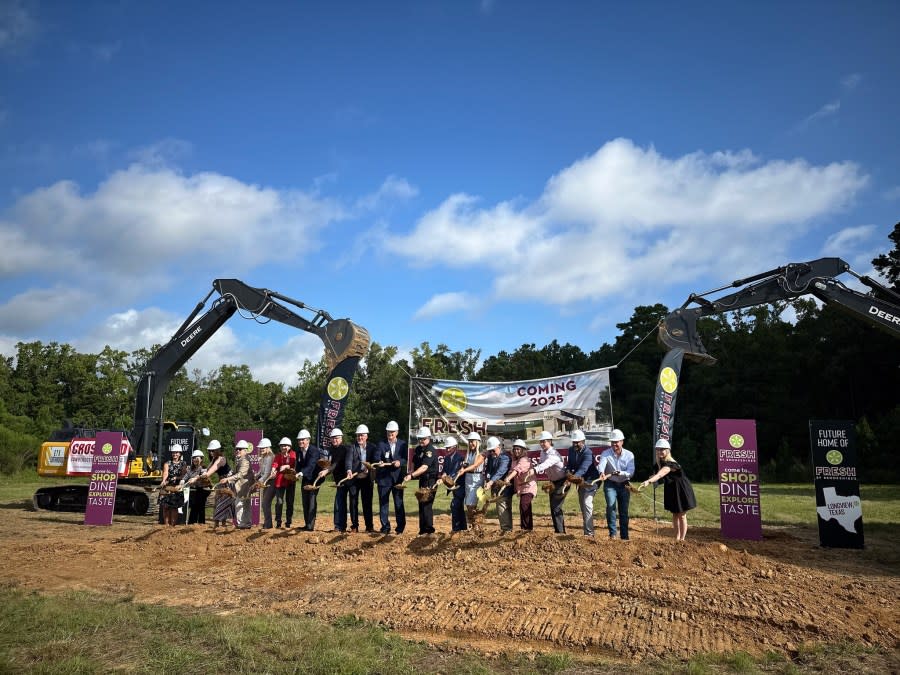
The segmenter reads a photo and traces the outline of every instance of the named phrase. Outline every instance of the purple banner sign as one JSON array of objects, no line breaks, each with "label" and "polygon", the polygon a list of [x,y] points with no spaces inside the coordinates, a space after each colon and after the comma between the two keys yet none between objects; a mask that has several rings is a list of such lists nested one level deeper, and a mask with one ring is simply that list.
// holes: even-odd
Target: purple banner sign
[{"label": "purple banner sign", "polygon": [[123,434],[119,432],[99,432],[96,436],[92,459],[90,479],[84,521],[84,525],[112,525],[117,485],[120,452],[123,441]]},{"label": "purple banner sign", "polygon": [[755,420],[729,419],[716,419],[716,431],[720,505],[720,530],[723,537],[735,539],[762,540],[760,500],[759,467]]},{"label": "purple banner sign", "polygon": [[[243,430],[235,432],[235,443],[243,440],[247,442],[250,446],[248,457],[254,476],[258,475],[260,459],[257,446],[263,437],[263,430],[258,429],[254,430]],[[251,495],[250,503],[251,521],[252,525],[258,525],[260,521],[260,495],[259,491],[254,491]]]}]

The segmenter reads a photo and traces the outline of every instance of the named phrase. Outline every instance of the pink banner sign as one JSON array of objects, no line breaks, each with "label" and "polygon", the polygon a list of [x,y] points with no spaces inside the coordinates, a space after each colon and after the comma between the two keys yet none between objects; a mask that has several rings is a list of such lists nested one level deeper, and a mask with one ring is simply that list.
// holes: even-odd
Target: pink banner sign
[{"label": "pink banner sign", "polygon": [[735,539],[762,540],[758,453],[755,420],[737,419],[717,419],[716,430],[720,504],[720,530],[723,537]]},{"label": "pink banner sign", "polygon": [[[243,430],[235,432],[235,443],[243,440],[247,442],[250,446],[248,457],[254,476],[258,475],[260,460],[258,448],[259,443],[263,437],[263,430],[257,429],[255,430]],[[250,504],[251,521],[252,525],[258,525],[260,521],[260,491],[255,491],[251,493]]]},{"label": "pink banner sign", "polygon": [[99,432],[96,436],[94,446],[84,523],[86,525],[111,525],[115,506],[120,457],[123,444],[123,434],[119,432]]}]

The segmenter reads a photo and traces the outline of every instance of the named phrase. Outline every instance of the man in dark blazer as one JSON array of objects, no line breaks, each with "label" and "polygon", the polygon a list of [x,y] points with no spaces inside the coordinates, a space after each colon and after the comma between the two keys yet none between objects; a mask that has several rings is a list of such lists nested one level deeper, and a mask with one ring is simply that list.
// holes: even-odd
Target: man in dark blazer
[{"label": "man in dark blazer", "polygon": [[391,530],[389,519],[389,498],[393,496],[397,534],[401,534],[405,530],[406,521],[403,490],[396,487],[401,484],[406,471],[408,451],[408,446],[406,442],[398,438],[399,432],[399,426],[397,422],[391,420],[386,426],[386,439],[378,443],[376,447],[374,463],[389,463],[390,466],[378,468],[376,472],[376,481],[379,497],[381,533],[389,534]]},{"label": "man in dark blazer", "polygon": [[317,511],[317,503],[318,489],[312,490],[303,489],[308,485],[312,486],[321,475],[326,472],[317,464],[319,459],[325,456],[318,446],[311,445],[311,433],[303,428],[297,435],[298,443],[296,470],[298,474],[302,476],[301,497],[304,520],[303,530],[310,531],[314,530]]}]

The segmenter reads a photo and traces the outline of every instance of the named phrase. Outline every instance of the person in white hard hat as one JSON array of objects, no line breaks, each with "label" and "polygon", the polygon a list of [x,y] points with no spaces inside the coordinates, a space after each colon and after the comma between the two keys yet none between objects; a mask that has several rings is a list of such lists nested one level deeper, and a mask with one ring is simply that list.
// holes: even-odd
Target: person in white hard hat
[{"label": "person in white hard hat", "polygon": [[543,430],[539,436],[539,442],[541,449],[541,453],[539,462],[534,469],[537,474],[544,473],[553,485],[553,490],[549,495],[551,516],[555,533],[565,533],[565,525],[562,505],[565,498],[566,476],[563,460],[553,445],[553,437],[551,433]]},{"label": "person in white hard hat", "polygon": [[487,457],[485,467],[487,481],[484,488],[491,492],[497,499],[496,504],[497,514],[501,533],[511,532],[513,528],[512,521],[512,498],[514,491],[512,485],[502,486],[497,484],[498,480],[503,480],[510,471],[511,457],[504,450],[502,441],[498,437],[490,436],[486,444]]},{"label": "person in white hard hat", "polygon": [[655,445],[656,454],[655,473],[642,483],[642,487],[658,483],[661,479],[664,484],[664,508],[672,513],[672,521],[676,540],[681,542],[685,539],[688,528],[686,512],[696,507],[696,498],[691,484],[680,466],[671,455],[671,445],[667,439],[659,439]]},{"label": "person in white hard hat", "polygon": [[[418,478],[420,489],[432,489],[437,481],[438,469],[438,458],[433,446],[431,430],[427,427],[421,427],[417,432],[418,445],[415,451],[413,459],[413,470],[404,477],[404,482],[408,481],[413,478]],[[419,515],[419,536],[434,534],[433,513],[434,491],[429,498],[418,503]]]},{"label": "person in white hard hat", "polygon": [[468,522],[473,529],[480,530],[480,523],[477,517],[478,489],[483,487],[485,482],[484,473],[485,455],[480,451],[481,437],[477,432],[473,431],[466,436],[468,444],[468,450],[462,467],[457,475],[457,482],[464,477],[465,495],[465,504]]},{"label": "person in white hard hat", "polygon": [[365,464],[375,462],[376,445],[368,441],[369,431],[367,425],[361,424],[355,430],[355,442],[348,448],[348,470],[355,475],[351,482],[351,486],[349,490],[349,505],[350,527],[351,532],[359,532],[359,502],[362,502],[363,519],[366,533],[374,533],[372,500],[373,496],[373,477]]},{"label": "person in white hard hat", "polygon": [[[163,466],[160,488],[172,489],[178,487],[183,487],[185,476],[187,472],[187,464],[182,458],[183,450],[181,445],[176,443],[169,448],[170,458]],[[163,510],[164,523],[168,525],[177,525],[179,516],[179,511],[185,503],[183,490],[167,492],[160,497],[160,506]]]},{"label": "person in white hard hat", "polygon": [[524,440],[518,438],[513,442],[511,471],[505,479],[513,481],[515,490],[519,497],[520,526],[523,531],[528,532],[533,531],[533,523],[532,502],[537,493],[537,484],[534,478],[535,474],[531,460],[528,455],[528,447]]},{"label": "person in white hard hat", "polygon": [[207,469],[203,466],[204,454],[202,450],[198,449],[191,454],[191,463],[184,478],[188,494],[188,515],[186,521],[188,525],[199,524],[205,524],[205,515],[207,499],[210,493],[209,483],[200,479]]},{"label": "person in white hard hat", "polygon": [[259,454],[258,479],[262,483],[260,500],[263,517],[262,529],[272,529],[272,502],[275,496],[275,474],[273,467],[275,460],[275,456],[270,438],[262,438],[257,446]]},{"label": "person in white hard hat", "polygon": [[376,482],[378,491],[379,503],[380,533],[388,535],[391,531],[389,519],[389,500],[393,498],[395,518],[395,532],[400,535],[405,529],[406,520],[403,489],[398,489],[405,474],[408,454],[408,446],[406,442],[399,439],[399,424],[395,421],[389,421],[385,427],[386,439],[376,445],[375,458],[375,463],[387,463],[391,466],[382,467],[376,470]]},{"label": "person in white hard hat", "polygon": [[347,531],[348,502],[349,494],[349,481],[344,480],[349,476],[347,461],[348,449],[343,440],[343,433],[341,429],[335,427],[329,433],[331,465],[329,469],[336,485],[336,491],[333,511],[334,529],[342,533]]},{"label": "person in white hard hat", "polygon": [[[217,478],[218,482],[224,485],[223,480],[231,474],[232,469],[228,463],[220,442],[214,439],[209,442],[207,449],[211,457],[211,461],[203,476],[210,480],[214,474]],[[213,529],[234,519],[234,499],[220,490],[216,490],[213,508]]]},{"label": "person in white hard hat", "polygon": [[235,445],[236,468],[234,472],[223,481],[226,485],[232,486],[235,493],[235,514],[238,522],[237,529],[250,529],[251,525],[249,504],[250,500],[250,490],[255,482],[255,478],[248,458],[249,444],[244,440],[240,440]]},{"label": "person in white hard hat", "polygon": [[284,526],[290,529],[292,521],[296,488],[295,467],[297,460],[296,455],[292,448],[292,441],[287,437],[283,437],[279,442],[279,448],[280,452],[276,455],[273,467],[275,474],[275,525],[277,529],[282,529],[282,513],[284,513]]},{"label": "person in white hard hat", "polygon": [[467,529],[467,521],[465,505],[465,496],[464,481],[456,482],[465,459],[466,453],[466,447],[459,444],[455,436],[451,435],[444,440],[445,452],[443,466],[444,477],[450,477],[457,486],[452,491],[448,490],[451,495],[450,507],[451,521],[451,532],[459,532]]},{"label": "person in white hard hat", "polygon": [[580,430],[574,430],[571,435],[572,444],[569,449],[567,460],[567,474],[577,480],[579,484],[578,488],[579,502],[583,520],[583,535],[589,537],[594,537],[593,511],[594,507],[594,498],[597,487],[595,480],[600,476],[591,448],[587,447],[584,433]]},{"label": "person in white hard hat", "polygon": [[[298,447],[296,468],[298,476],[302,476],[302,486],[312,486],[316,484],[316,479],[327,475],[327,470],[322,470],[318,465],[318,460],[324,456],[320,448],[311,444],[311,433],[306,429],[302,429],[297,436]],[[303,531],[314,531],[317,510],[317,499],[318,491],[310,489],[301,489],[301,497],[304,520]]]},{"label": "person in white hard hat", "polygon": [[620,539],[625,541],[629,540],[629,507],[630,499],[629,482],[635,471],[635,462],[633,453],[624,448],[624,433],[618,429],[614,429],[610,436],[611,447],[601,454],[599,463],[600,477],[604,482],[604,494],[606,501],[606,516],[610,539],[615,539],[617,532],[616,510],[618,510],[618,526]]}]

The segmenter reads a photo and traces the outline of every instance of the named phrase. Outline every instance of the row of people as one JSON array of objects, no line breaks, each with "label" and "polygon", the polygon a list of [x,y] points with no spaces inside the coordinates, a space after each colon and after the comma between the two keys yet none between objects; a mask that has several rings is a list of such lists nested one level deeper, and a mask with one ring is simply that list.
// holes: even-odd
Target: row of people
[{"label": "row of people", "polygon": [[[211,476],[218,475],[219,488],[213,514],[214,528],[236,518],[240,529],[250,528],[249,497],[254,485],[260,486],[264,529],[273,527],[271,505],[275,502],[274,527],[292,527],[296,486],[300,484],[305,531],[315,529],[318,493],[324,479],[330,474],[335,482],[334,529],[340,532],[359,531],[359,501],[366,532],[375,532],[372,509],[374,486],[379,493],[379,533],[390,534],[389,508],[393,500],[396,533],[402,533],[407,525],[402,492],[408,480],[419,480],[419,535],[433,534],[433,503],[438,481],[438,455],[427,426],[419,429],[411,470],[406,472],[407,445],[398,438],[399,426],[394,421],[387,424],[385,441],[370,443],[366,425],[357,426],[354,443],[345,445],[341,429],[332,429],[327,450],[311,445],[311,434],[305,429],[298,434],[298,452],[286,436],[279,441],[279,452],[275,454],[268,438],[258,444],[260,457],[258,482],[251,469],[245,440],[235,445],[236,466],[232,472],[217,440],[208,445],[212,460],[208,467],[202,467],[202,451],[194,451],[190,467],[181,461],[180,447],[172,447],[172,460],[164,466],[162,486],[191,486],[188,523],[203,523]],[[484,490],[496,505],[501,532],[512,531],[512,497],[519,496],[520,526],[525,532],[533,528],[532,502],[537,493],[536,474],[546,473],[552,523],[556,533],[566,533],[562,505],[569,489],[577,489],[585,537],[594,537],[593,501],[596,491],[603,485],[609,538],[629,539],[629,507],[635,455],[624,447],[624,436],[618,428],[611,434],[611,445],[596,463],[581,431],[574,432],[566,461],[554,447],[551,433],[544,431],[539,437],[541,452],[536,465],[529,460],[526,442],[515,440],[508,456],[498,438],[490,437],[481,452],[481,436],[473,431],[461,446],[452,435],[445,440],[444,479],[450,497],[451,532],[482,529]],[[686,511],[697,505],[689,482],[671,455],[668,440],[658,441],[656,471],[644,484],[664,482],[664,507],[672,512],[676,539],[683,540],[687,530]],[[174,524],[183,501],[182,492],[169,492],[161,501],[167,523]]]}]

